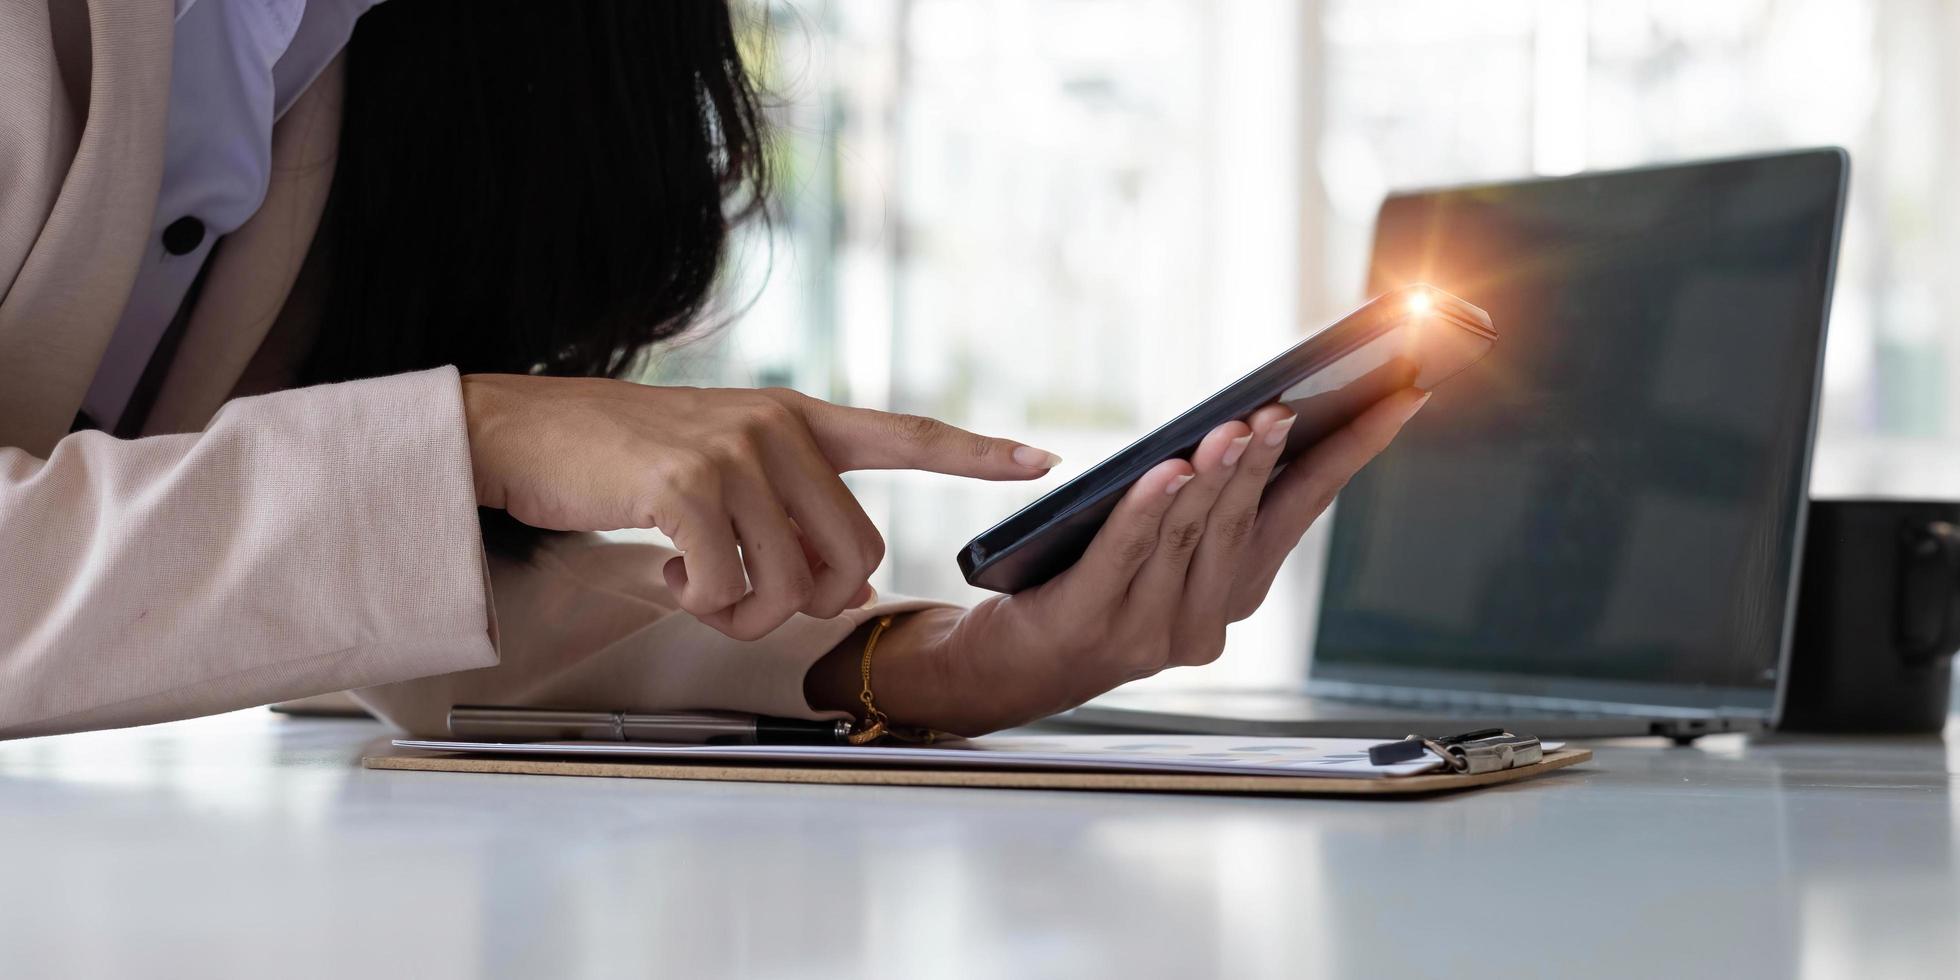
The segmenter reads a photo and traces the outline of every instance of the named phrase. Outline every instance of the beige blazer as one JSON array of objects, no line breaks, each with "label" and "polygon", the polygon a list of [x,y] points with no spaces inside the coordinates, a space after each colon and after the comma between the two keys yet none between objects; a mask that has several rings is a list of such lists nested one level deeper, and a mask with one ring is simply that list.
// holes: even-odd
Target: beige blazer
[{"label": "beige blazer", "polygon": [[801,691],[808,666],[872,615],[926,605],[901,599],[824,622],[800,617],[759,643],[734,642],[679,611],[659,572],[668,550],[577,535],[550,542],[530,564],[485,559],[477,526],[458,379],[451,369],[235,398],[240,380],[285,306],[326,200],[335,159],[343,68],[336,62],[289,111],[274,131],[272,184],[258,214],[219,244],[141,439],[67,433],[127,299],[151,229],[160,183],[174,0],[0,0],[0,738],[159,722],[351,688],[368,707],[412,732],[440,733],[449,706],[464,702],[615,708],[718,707],[815,718]]}]

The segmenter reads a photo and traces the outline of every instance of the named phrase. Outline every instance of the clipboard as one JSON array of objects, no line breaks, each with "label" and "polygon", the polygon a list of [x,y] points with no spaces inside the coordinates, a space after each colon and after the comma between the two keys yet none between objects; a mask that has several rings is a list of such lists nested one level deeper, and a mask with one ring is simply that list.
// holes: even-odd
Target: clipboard
[{"label": "clipboard", "polygon": [[690,763],[628,761],[604,758],[563,758],[431,751],[391,746],[361,759],[369,769],[736,782],[1130,792],[1401,799],[1423,798],[1536,779],[1592,759],[1591,750],[1566,747],[1546,752],[1537,763],[1480,773],[1432,773],[1374,778],[1314,776],[1017,770],[710,762]]}]

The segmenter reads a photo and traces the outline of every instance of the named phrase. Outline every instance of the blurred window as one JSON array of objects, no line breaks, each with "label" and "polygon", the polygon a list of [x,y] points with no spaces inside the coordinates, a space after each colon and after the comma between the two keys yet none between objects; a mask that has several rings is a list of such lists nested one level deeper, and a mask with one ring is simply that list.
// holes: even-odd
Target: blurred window
[{"label": "blurred window", "polygon": [[[1389,189],[1834,143],[1852,150],[1854,180],[1829,350],[1818,483],[1839,491],[1954,492],[1960,472],[1944,469],[1960,406],[1945,394],[1960,355],[1937,311],[1952,305],[1953,208],[1940,165],[1957,139],[1947,107],[1960,83],[1943,50],[1960,29],[1960,12],[1936,0],[1517,0],[1233,0],[783,0],[750,10],[753,57],[772,94],[781,200],[774,228],[747,233],[726,289],[726,326],[662,352],[648,377],[669,382],[788,386],[853,404],[923,413],[1059,451],[1071,475],[1358,300],[1374,208]],[[924,474],[863,474],[851,478],[892,544],[880,587],[969,600],[951,557],[964,540],[1038,493],[1038,486],[981,486]],[[1208,679],[1269,678],[1296,668],[1318,584],[1312,561],[1294,561],[1269,608],[1235,637],[1271,638],[1276,654]]]}]

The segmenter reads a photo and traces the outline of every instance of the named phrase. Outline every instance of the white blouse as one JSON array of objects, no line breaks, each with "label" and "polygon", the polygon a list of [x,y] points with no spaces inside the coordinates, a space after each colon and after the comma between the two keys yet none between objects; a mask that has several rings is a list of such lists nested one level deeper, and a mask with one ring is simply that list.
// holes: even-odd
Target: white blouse
[{"label": "white blouse", "polygon": [[269,185],[272,126],[347,44],[357,18],[379,0],[177,0],[162,182],[147,252],[122,317],[84,401],[84,410],[101,428],[114,429],[166,330],[218,238],[240,227],[261,205]]}]

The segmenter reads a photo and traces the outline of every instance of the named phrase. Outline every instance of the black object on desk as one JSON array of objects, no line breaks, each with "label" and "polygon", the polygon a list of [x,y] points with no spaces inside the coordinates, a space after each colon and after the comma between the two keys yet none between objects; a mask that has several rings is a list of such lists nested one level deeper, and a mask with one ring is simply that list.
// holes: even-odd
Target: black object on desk
[{"label": "black object on desk", "polygon": [[1960,502],[1850,499],[1811,502],[1786,700],[1778,730],[1818,732],[1937,733],[1947,724],[1953,652],[1960,647]]}]

